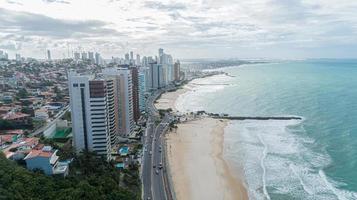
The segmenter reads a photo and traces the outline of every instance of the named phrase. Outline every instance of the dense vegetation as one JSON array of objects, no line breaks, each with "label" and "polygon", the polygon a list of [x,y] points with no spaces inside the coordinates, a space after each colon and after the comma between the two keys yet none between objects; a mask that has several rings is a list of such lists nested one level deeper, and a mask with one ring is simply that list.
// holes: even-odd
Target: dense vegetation
[{"label": "dense vegetation", "polygon": [[0,130],[6,130],[15,128],[15,124],[7,120],[0,119]]},{"label": "dense vegetation", "polygon": [[0,199],[8,199],[12,200],[23,199],[64,199],[68,200],[75,199],[102,199],[131,200],[140,199],[140,183],[137,170],[128,170],[120,171],[114,167],[114,165],[103,160],[92,153],[85,153],[75,159],[71,165],[71,173],[67,178],[57,177],[51,177],[44,175],[40,172],[31,172],[11,161],[6,159],[2,153],[0,153]]}]

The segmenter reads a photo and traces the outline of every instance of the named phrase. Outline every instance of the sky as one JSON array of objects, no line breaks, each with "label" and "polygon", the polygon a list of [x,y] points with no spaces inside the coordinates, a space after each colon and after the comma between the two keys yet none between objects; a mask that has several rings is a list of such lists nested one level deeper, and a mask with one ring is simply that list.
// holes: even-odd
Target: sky
[{"label": "sky", "polygon": [[183,0],[179,1],[165,0],[14,0],[0,0],[0,49],[7,51],[11,58],[16,52],[26,57],[45,58],[47,48],[51,51],[52,57],[57,58],[67,57],[73,51],[98,51],[104,58],[121,57],[128,51],[133,51],[142,55],[157,55],[157,49],[161,47],[176,58],[183,59],[206,58],[220,59],[235,58],[297,59],[308,58],[357,58],[357,1],[353,0]]}]

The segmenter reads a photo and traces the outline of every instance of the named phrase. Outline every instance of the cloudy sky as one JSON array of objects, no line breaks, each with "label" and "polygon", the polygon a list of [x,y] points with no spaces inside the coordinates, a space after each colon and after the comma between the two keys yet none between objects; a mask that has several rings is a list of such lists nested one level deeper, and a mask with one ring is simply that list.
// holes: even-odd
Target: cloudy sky
[{"label": "cloudy sky", "polygon": [[114,56],[121,56],[126,52],[132,50],[137,53],[151,55],[156,54],[158,48],[162,47],[177,58],[309,58],[314,57],[357,58],[357,1],[353,0],[184,0],[180,1],[160,0],[0,0],[0,49],[6,50],[12,57],[17,52],[27,57],[44,58],[46,49],[51,49],[54,58],[62,58],[72,51],[97,51],[107,58]]}]

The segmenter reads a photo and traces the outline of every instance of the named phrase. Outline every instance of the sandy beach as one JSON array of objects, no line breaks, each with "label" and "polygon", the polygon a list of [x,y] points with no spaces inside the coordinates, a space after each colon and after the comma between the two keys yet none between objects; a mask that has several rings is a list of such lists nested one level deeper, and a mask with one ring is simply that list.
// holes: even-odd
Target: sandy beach
[{"label": "sandy beach", "polygon": [[162,94],[160,98],[154,104],[157,109],[166,109],[170,108],[174,111],[176,112],[177,110],[175,106],[176,99],[182,94],[190,90],[186,87],[183,87],[173,92],[169,92]]},{"label": "sandy beach", "polygon": [[177,125],[178,129],[171,132],[167,137],[167,149],[170,169],[177,199],[182,200],[199,200],[203,199],[208,200],[217,200],[221,199],[230,200],[248,199],[246,191],[243,185],[231,172],[227,163],[223,158],[223,135],[226,122],[210,118],[205,118]]},{"label": "sandy beach", "polygon": [[[227,125],[227,121],[209,118],[209,117],[178,124],[178,128],[166,135],[167,151],[168,158],[171,175],[176,197],[179,200],[222,200],[244,200],[249,198],[243,183],[232,171],[227,162],[223,159],[224,137],[224,129]],[[182,94],[189,90],[187,88],[163,94],[155,105],[159,109],[164,109],[171,108],[176,112],[175,104],[175,100]]]}]

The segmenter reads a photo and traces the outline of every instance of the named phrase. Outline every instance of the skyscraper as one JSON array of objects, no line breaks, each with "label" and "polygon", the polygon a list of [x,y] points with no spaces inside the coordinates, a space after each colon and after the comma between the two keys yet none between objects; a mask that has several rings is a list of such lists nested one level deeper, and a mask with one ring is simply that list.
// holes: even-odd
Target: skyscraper
[{"label": "skyscraper", "polygon": [[140,55],[138,53],[136,56],[136,63],[135,64],[139,66],[140,65],[141,65]]},{"label": "skyscraper", "polygon": [[87,54],[87,52],[82,52],[81,55],[82,56],[82,60],[87,60],[88,59]]},{"label": "skyscraper", "polygon": [[138,121],[140,117],[139,100],[139,78],[138,69],[136,66],[132,66],[128,69],[130,69],[132,78],[132,87],[133,111],[133,117],[135,122],[137,122]]},{"label": "skyscraper", "polygon": [[161,64],[162,64],[162,57],[164,54],[164,49],[160,48],[159,47],[158,54],[159,52],[158,59],[158,63]]},{"label": "skyscraper", "polygon": [[80,60],[80,53],[79,52],[75,52],[74,55],[74,59],[76,60]]},{"label": "skyscraper", "polygon": [[146,83],[147,71],[148,71],[146,67],[141,67],[139,70],[138,76],[139,88],[139,108],[140,112],[144,112],[146,108],[145,99],[146,87]]},{"label": "skyscraper", "polygon": [[174,81],[180,81],[180,62],[181,61],[177,60],[174,65]]},{"label": "skyscraper", "polygon": [[21,61],[21,55],[19,54],[17,54],[15,55],[16,61]]},{"label": "skyscraper", "polygon": [[115,102],[118,106],[117,108],[118,116],[118,120],[119,136],[126,137],[133,133],[134,128],[133,107],[133,99],[132,80],[131,71],[127,68],[107,68],[103,70],[104,77],[109,78],[113,78],[114,80],[115,89],[114,94],[116,98]]},{"label": "skyscraper", "polygon": [[133,51],[130,51],[130,64],[135,64],[133,63],[134,59],[134,56]]},{"label": "skyscraper", "polygon": [[127,52],[125,55],[125,64],[130,64],[130,60],[129,55]]},{"label": "skyscraper", "polygon": [[158,59],[158,64],[162,65],[163,75],[162,73],[163,79],[162,83],[163,85],[164,86],[170,84],[174,79],[173,59],[171,55],[167,54],[165,54],[163,49],[161,47],[158,52],[159,52]]},{"label": "skyscraper", "polygon": [[5,52],[1,50],[0,51],[0,59],[8,59],[8,54]]},{"label": "skyscraper", "polygon": [[79,75],[74,72],[70,72],[69,77],[69,90],[72,121],[73,137],[73,144],[76,151],[78,154],[82,151],[93,151],[110,159],[111,157],[110,129],[108,121],[109,114],[108,93],[114,91],[108,91],[106,81],[102,79],[97,79],[92,76]]},{"label": "skyscraper", "polygon": [[143,67],[145,67],[149,66],[148,61],[148,59],[145,55],[142,59],[142,62],[141,63]]},{"label": "skyscraper", "polygon": [[49,60],[50,62],[51,58],[51,54],[50,50],[47,50],[47,60]]},{"label": "skyscraper", "polygon": [[95,54],[95,64],[99,65],[100,63],[100,55],[97,51]]},{"label": "skyscraper", "polygon": [[95,61],[94,57],[94,53],[92,52],[88,52],[88,59],[91,60],[92,63],[96,62]]},{"label": "skyscraper", "polygon": [[163,74],[164,70],[163,71],[162,65],[155,63],[150,63],[148,77],[148,86],[150,90],[156,90],[164,86],[164,78]]}]

